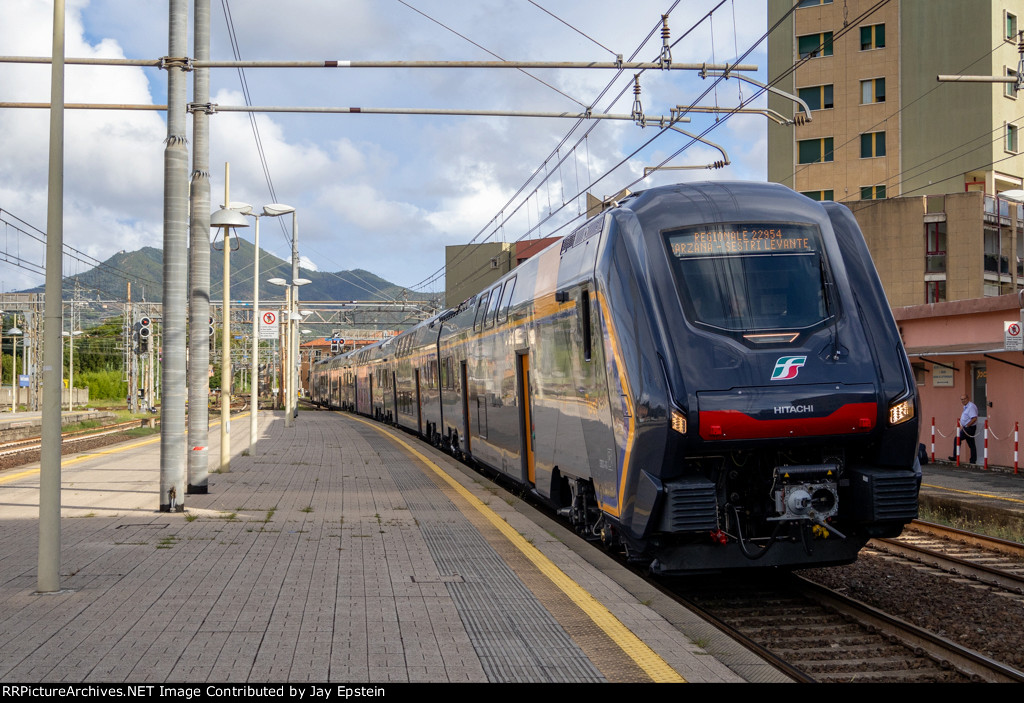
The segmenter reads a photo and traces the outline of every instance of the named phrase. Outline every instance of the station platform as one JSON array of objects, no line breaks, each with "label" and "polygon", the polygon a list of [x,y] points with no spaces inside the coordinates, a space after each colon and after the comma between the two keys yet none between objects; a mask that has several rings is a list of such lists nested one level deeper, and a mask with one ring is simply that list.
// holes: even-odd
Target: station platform
[{"label": "station platform", "polygon": [[1024,518],[1024,472],[1015,474],[1012,468],[994,467],[986,469],[976,464],[962,464],[958,467],[954,462],[938,461],[922,467],[921,505],[946,514],[950,517],[960,517],[971,521],[1019,525]]},{"label": "station platform", "polygon": [[[700,682],[785,681],[774,669],[568,531],[455,461],[410,437],[347,414],[303,410],[289,429],[281,412],[261,411],[256,455],[242,456],[248,445],[249,416],[233,418],[230,473],[211,473],[209,494],[186,496],[184,513],[158,513],[159,436],[63,459],[61,594],[36,595],[39,467],[0,472],[0,677],[5,683],[316,682]],[[211,471],[219,462],[219,428],[210,428]]]}]

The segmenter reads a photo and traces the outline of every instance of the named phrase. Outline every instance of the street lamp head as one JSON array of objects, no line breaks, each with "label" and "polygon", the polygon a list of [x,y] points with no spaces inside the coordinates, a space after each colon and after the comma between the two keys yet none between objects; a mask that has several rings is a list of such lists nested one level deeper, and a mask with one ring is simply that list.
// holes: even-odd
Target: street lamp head
[{"label": "street lamp head", "polygon": [[274,278],[270,278],[267,282],[274,285],[281,286],[287,286],[288,284],[286,280],[282,278],[276,277]]},{"label": "street lamp head", "polygon": [[212,228],[249,227],[248,223],[244,216],[240,211],[230,208],[223,207],[211,214],[210,222]]},{"label": "street lamp head", "polygon": [[292,282],[293,285],[300,286],[306,285],[312,283],[312,279],[300,278],[295,278]]},{"label": "street lamp head", "polygon": [[8,335],[20,335],[23,333],[20,329],[15,326],[15,327],[10,328],[7,332]]},{"label": "street lamp head", "polygon": [[228,208],[236,211],[244,215],[251,215],[257,217],[261,215],[253,213],[253,207],[251,204],[239,201],[233,201],[228,204]]},{"label": "street lamp head", "polygon": [[227,243],[231,228],[248,227],[248,223],[244,215],[239,211],[234,209],[222,207],[211,215],[210,221],[211,229],[215,230],[211,238],[211,242],[216,242],[216,230],[223,230],[225,243]]},{"label": "street lamp head", "polygon": [[1020,203],[1024,203],[1024,190],[1014,189],[1016,190],[1009,190],[998,193],[998,197]]},{"label": "street lamp head", "polygon": [[295,212],[295,208],[286,204],[272,203],[264,206],[263,213],[265,215],[273,217]]}]

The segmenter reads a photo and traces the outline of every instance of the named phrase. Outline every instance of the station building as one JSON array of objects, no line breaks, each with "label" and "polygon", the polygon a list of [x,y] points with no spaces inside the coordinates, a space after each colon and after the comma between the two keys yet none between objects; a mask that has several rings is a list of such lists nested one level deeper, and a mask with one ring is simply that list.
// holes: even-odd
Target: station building
[{"label": "station building", "polygon": [[[936,458],[948,457],[964,391],[979,408],[980,424],[990,420],[990,463],[1013,465],[1013,426],[1024,421],[1024,356],[1006,333],[1008,324],[1022,322],[1020,290],[1024,289],[1024,207],[999,194],[1024,188],[1024,173],[1019,130],[1024,123],[1024,100],[1013,83],[939,83],[937,75],[1017,76],[1020,60],[1018,44],[1024,0],[894,0],[880,5],[873,0],[803,0],[793,12],[791,0],[768,0],[768,27],[781,23],[769,38],[769,80],[782,76],[776,87],[803,102],[776,93],[769,96],[769,108],[794,119],[787,125],[768,125],[768,177],[816,200],[834,200],[849,206],[862,228],[910,356],[921,395],[922,442],[931,447],[931,418],[936,418]],[[982,455],[982,431],[978,431],[979,461]]]}]

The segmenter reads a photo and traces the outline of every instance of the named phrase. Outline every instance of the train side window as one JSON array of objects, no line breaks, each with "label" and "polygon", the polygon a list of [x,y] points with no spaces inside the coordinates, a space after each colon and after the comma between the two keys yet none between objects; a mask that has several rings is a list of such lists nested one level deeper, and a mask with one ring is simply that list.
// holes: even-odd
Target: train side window
[{"label": "train side window", "polygon": [[508,320],[510,305],[510,303],[516,280],[516,276],[513,276],[505,285],[504,293],[502,297],[502,301],[500,309],[500,322],[504,322]]},{"label": "train side window", "polygon": [[489,294],[485,293],[479,297],[474,320],[474,330],[481,329],[483,321],[483,314],[487,309],[487,305],[489,298]]},{"label": "train side window", "polygon": [[484,326],[488,328],[493,327],[494,325],[499,307],[501,296],[501,285],[497,285],[491,292],[490,297],[490,305],[484,319]]}]

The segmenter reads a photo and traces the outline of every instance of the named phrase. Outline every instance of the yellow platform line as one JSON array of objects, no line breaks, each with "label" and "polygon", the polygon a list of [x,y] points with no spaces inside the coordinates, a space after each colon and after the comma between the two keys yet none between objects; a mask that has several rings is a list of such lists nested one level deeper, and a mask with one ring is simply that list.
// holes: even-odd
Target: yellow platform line
[{"label": "yellow platform line", "polygon": [[407,450],[435,473],[476,509],[557,587],[567,596],[639,666],[655,682],[673,682],[686,683],[685,679],[588,592],[564,572],[501,517],[430,459],[408,443],[375,423],[346,414],[349,419],[356,420],[382,433]]},{"label": "yellow platform line", "polygon": [[1017,499],[972,491],[956,489],[930,484],[922,483],[922,486],[935,489],[987,498],[1002,501],[1017,503],[1024,503],[1024,500]]}]

